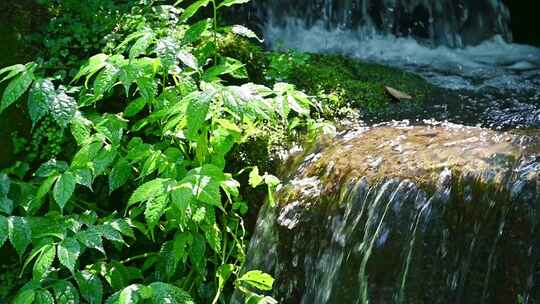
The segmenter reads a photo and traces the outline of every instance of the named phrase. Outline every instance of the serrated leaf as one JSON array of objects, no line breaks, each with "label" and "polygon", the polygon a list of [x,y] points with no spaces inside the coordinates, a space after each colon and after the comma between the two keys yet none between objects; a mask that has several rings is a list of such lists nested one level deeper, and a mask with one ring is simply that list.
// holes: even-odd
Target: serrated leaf
[{"label": "serrated leaf", "polygon": [[124,241],[121,233],[110,225],[109,225],[103,224],[105,225],[98,226],[98,229],[103,238],[104,238],[111,241],[117,242],[124,243]]},{"label": "serrated leaf", "polygon": [[13,304],[33,304],[35,299],[35,290],[31,289],[28,289],[21,292],[17,295],[13,301]]},{"label": "serrated leaf", "polygon": [[35,263],[33,269],[33,277],[35,280],[39,280],[43,278],[43,276],[47,273],[51,266],[55,258],[56,254],[56,248],[54,244],[48,244],[43,247],[40,254]]},{"label": "serrated leaf", "polygon": [[259,42],[263,42],[264,40],[260,38],[251,30],[241,25],[234,25],[233,27],[232,25],[231,31],[236,34],[244,37],[258,40]]},{"label": "serrated leaf", "polygon": [[198,0],[186,8],[182,14],[179,19],[180,22],[184,22],[186,21],[195,15],[202,7],[205,7],[212,1],[208,0]]},{"label": "serrated leaf", "polygon": [[51,159],[40,166],[34,174],[35,176],[40,177],[48,177],[54,174],[55,173],[62,173],[68,169],[68,164],[64,161],[58,161],[55,159]]},{"label": "serrated leaf", "polygon": [[167,186],[170,180],[168,179],[157,178],[144,184],[137,188],[128,201],[128,205],[132,205],[136,203],[148,200],[154,198],[167,192]]},{"label": "serrated leaf", "polygon": [[109,185],[109,193],[111,193],[126,183],[131,175],[131,167],[128,161],[123,158],[121,158],[114,166],[111,171],[108,177]]},{"label": "serrated leaf", "polygon": [[74,98],[66,94],[66,92],[62,90],[59,90],[56,95],[53,101],[49,105],[49,109],[53,117],[58,124],[62,127],[66,127],[70,122],[75,115],[77,108],[76,102]]},{"label": "serrated leaf", "polygon": [[67,281],[59,281],[52,285],[54,293],[55,299],[57,304],[79,304],[79,294],[78,292],[71,282]]},{"label": "serrated leaf", "polygon": [[272,290],[274,279],[270,275],[263,272],[259,270],[254,270],[246,273],[239,278],[238,281],[245,283],[262,291],[267,291]]},{"label": "serrated leaf", "polygon": [[47,79],[38,79],[33,84],[29,94],[28,101],[28,111],[33,125],[34,125],[49,112],[49,106],[54,100],[56,96],[56,93],[54,85],[51,80]]},{"label": "serrated leaf", "polygon": [[81,67],[81,68],[73,80],[74,82],[78,80],[82,77],[85,76],[89,77],[104,67],[109,56],[105,54],[99,54],[92,56],[85,65]]},{"label": "serrated leaf", "polygon": [[118,304],[135,304],[144,299],[150,298],[152,294],[151,288],[145,286],[140,284],[132,284],[121,291],[118,301]]},{"label": "serrated leaf", "polygon": [[155,282],[147,286],[152,289],[152,303],[157,304],[167,303],[172,304],[194,304],[194,303],[191,297],[187,292],[182,289],[170,284],[159,282]]},{"label": "serrated leaf", "polygon": [[225,0],[219,4],[218,7],[218,8],[225,7],[229,7],[234,5],[247,3],[251,1],[249,0]]},{"label": "serrated leaf", "polygon": [[91,129],[90,128],[92,123],[88,119],[84,118],[80,112],[76,112],[75,116],[74,117],[71,122],[71,132],[76,141],[79,146],[83,144],[89,138],[91,133]]},{"label": "serrated leaf", "polygon": [[153,78],[147,77],[141,77],[135,80],[138,87],[139,91],[141,95],[146,101],[147,102],[149,102],[153,100],[157,93],[157,85]]},{"label": "serrated leaf", "polygon": [[60,263],[73,273],[75,268],[76,263],[81,253],[80,243],[75,239],[70,237],[61,242],[58,247],[58,256]]},{"label": "serrated leaf", "polygon": [[8,76],[4,77],[5,78],[1,80],[0,83],[5,81],[25,71],[26,67],[25,65],[21,64],[17,64],[10,66],[0,69],[0,75],[7,73],[8,73]]},{"label": "serrated leaf", "polygon": [[215,90],[207,90],[203,92],[198,92],[194,94],[188,98],[188,102],[189,102],[186,113],[187,125],[187,130],[186,134],[189,139],[196,139],[198,136],[198,132],[203,125],[206,119],[209,109],[211,100],[215,95]]},{"label": "serrated leaf", "polygon": [[0,114],[8,107],[13,103],[19,99],[28,89],[34,80],[33,68],[30,70],[26,70],[19,75],[13,80],[9,84],[5,89],[2,98],[0,105]]},{"label": "serrated leaf", "polygon": [[130,118],[136,115],[141,111],[143,110],[147,103],[146,99],[142,97],[140,97],[129,103],[129,105],[125,108],[124,113],[124,117],[129,118]]},{"label": "serrated leaf", "polygon": [[97,275],[85,270],[80,272],[75,273],[75,278],[79,286],[79,289],[83,298],[90,304],[101,304],[102,300],[103,292],[103,287],[101,281]]},{"label": "serrated leaf", "polygon": [[5,217],[1,215],[0,216],[0,249],[4,244],[5,242],[8,238],[9,229],[8,224],[8,219]]},{"label": "serrated leaf", "polygon": [[7,223],[8,221],[8,235],[11,243],[16,250],[20,257],[22,256],[25,250],[31,242],[32,233],[27,219],[22,217],[17,217],[13,216],[8,218]]},{"label": "serrated leaf", "polygon": [[206,240],[210,246],[215,252],[219,254],[221,251],[221,232],[217,224],[215,223],[212,225],[204,225],[203,228]]},{"label": "serrated leaf", "polygon": [[146,51],[150,45],[153,41],[154,37],[154,33],[152,32],[145,32],[133,45],[130,50],[129,55],[129,59],[133,59],[141,55],[146,53]]},{"label": "serrated leaf", "polygon": [[199,66],[197,60],[197,58],[190,53],[184,50],[182,50],[177,53],[177,58],[185,65],[195,70],[197,70]]},{"label": "serrated leaf", "polygon": [[135,237],[133,230],[127,220],[123,219],[117,219],[109,223],[111,227],[112,227],[124,235],[133,238]]},{"label": "serrated leaf", "polygon": [[183,38],[185,44],[187,44],[195,42],[200,39],[203,33],[211,26],[211,22],[210,19],[206,19],[199,21],[192,25],[190,27],[186,32]]},{"label": "serrated leaf", "polygon": [[192,264],[197,272],[201,274],[205,274],[206,262],[205,254],[206,248],[206,243],[204,237],[199,234],[193,234],[193,240],[189,257]]},{"label": "serrated leaf", "polygon": [[61,175],[56,182],[53,191],[53,196],[55,200],[61,209],[63,209],[72,196],[74,192],[76,185],[76,178],[72,173],[68,171]]},{"label": "serrated leaf", "polygon": [[36,199],[39,200],[43,199],[50,191],[59,176],[57,175],[53,175],[48,177],[48,178],[44,180],[38,189],[36,195]]},{"label": "serrated leaf", "polygon": [[94,94],[98,97],[103,95],[107,92],[113,87],[115,83],[118,78],[119,72],[118,68],[111,64],[108,64],[98,73],[94,82]]},{"label": "serrated leaf", "polygon": [[149,230],[153,230],[154,227],[158,224],[159,220],[164,213],[166,208],[168,204],[168,195],[163,195],[150,200],[146,203],[146,207],[144,213],[145,217]]},{"label": "serrated leaf", "polygon": [[84,245],[89,248],[92,248],[97,250],[104,254],[105,254],[103,247],[101,235],[98,230],[94,227],[89,227],[87,231],[82,231],[76,234],[77,239]]},{"label": "serrated leaf", "polygon": [[36,292],[34,303],[37,304],[56,304],[52,295],[48,290],[42,289]]}]

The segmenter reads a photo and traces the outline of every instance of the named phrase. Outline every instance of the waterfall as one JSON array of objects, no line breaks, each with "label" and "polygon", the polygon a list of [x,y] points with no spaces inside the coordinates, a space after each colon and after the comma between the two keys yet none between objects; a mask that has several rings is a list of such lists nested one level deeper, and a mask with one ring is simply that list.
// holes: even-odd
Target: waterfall
[{"label": "waterfall", "polygon": [[263,269],[276,278],[273,296],[281,303],[519,303],[538,303],[540,299],[540,209],[540,158],[537,132],[529,135],[496,132],[474,127],[432,122],[421,126],[412,126],[400,122],[345,132],[337,139],[323,142],[303,156],[298,169],[292,173],[280,193],[277,207],[265,206],[260,213],[256,231],[249,250],[246,269]]},{"label": "waterfall", "polygon": [[343,31],[352,32],[364,38],[377,34],[391,34],[397,37],[412,37],[432,46],[443,45],[453,47],[460,47],[477,44],[497,35],[502,37],[507,41],[512,41],[512,34],[509,25],[510,13],[501,0],[349,0],[265,0],[255,2],[255,6],[261,19],[266,23],[266,27],[292,27],[300,25],[306,28],[321,27],[331,31]]}]

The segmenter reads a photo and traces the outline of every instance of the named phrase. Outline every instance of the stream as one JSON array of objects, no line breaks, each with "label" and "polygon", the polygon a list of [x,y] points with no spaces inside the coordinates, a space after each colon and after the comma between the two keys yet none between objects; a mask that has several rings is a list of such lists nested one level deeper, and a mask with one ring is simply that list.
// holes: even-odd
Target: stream
[{"label": "stream", "polygon": [[501,1],[483,0],[454,1],[450,0],[302,0],[296,1],[270,0],[254,2],[251,12],[258,18],[268,46],[275,49],[291,48],[313,53],[337,53],[367,61],[393,66],[421,75],[429,82],[450,92],[459,99],[437,98],[428,102],[424,110],[404,120],[367,125],[340,132],[335,138],[321,138],[318,144],[290,157],[284,167],[291,168],[282,175],[283,186],[277,195],[277,207],[265,205],[259,215],[256,231],[251,241],[246,269],[262,269],[277,278],[272,295],[282,303],[540,303],[540,131],[540,48],[512,43],[508,10]]}]

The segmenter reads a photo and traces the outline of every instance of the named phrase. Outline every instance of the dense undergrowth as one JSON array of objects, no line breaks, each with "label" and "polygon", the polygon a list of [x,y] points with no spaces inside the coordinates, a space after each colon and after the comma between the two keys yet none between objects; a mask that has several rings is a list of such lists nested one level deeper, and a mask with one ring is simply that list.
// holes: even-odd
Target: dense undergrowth
[{"label": "dense undergrowth", "polygon": [[[0,111],[25,102],[33,132],[29,143],[22,139],[15,145],[23,158],[0,174],[0,243],[15,262],[5,273],[8,284],[0,297],[15,303],[138,303],[209,303],[228,302],[234,289],[238,290],[248,303],[273,303],[272,298],[259,294],[272,288],[272,277],[255,270],[240,272],[245,256],[246,233],[243,216],[251,206],[242,198],[246,188],[264,186],[271,194],[280,181],[249,163],[249,143],[254,141],[264,148],[285,141],[273,139],[270,133],[292,138],[296,132],[316,132],[321,124],[309,117],[318,108],[314,101],[291,85],[277,82],[270,88],[250,82],[244,63],[220,53],[218,46],[227,34],[256,38],[252,32],[241,26],[221,26],[218,11],[247,1],[241,0],[200,0],[183,7],[150,2],[132,6],[129,14],[114,19],[113,37],[98,42],[101,52],[84,61],[85,44],[95,46],[97,35],[105,31],[101,27],[85,29],[73,24],[61,28],[72,34],[45,47],[45,58],[0,69],[1,81],[9,83],[3,93]],[[62,10],[63,1],[50,1],[49,10]],[[206,8],[210,9],[210,18],[199,18]],[[56,38],[65,34],[48,31]]]},{"label": "dense undergrowth", "polygon": [[0,173],[0,249],[2,253],[0,300],[18,303],[229,303],[235,289],[249,303],[273,303],[273,299],[263,294],[272,287],[272,277],[255,270],[242,270],[250,224],[245,222],[258,208],[266,192],[272,204],[272,193],[280,182],[274,176],[278,152],[297,141],[312,139],[321,132],[333,132],[332,120],[350,116],[356,107],[367,113],[379,113],[396,103],[385,93],[383,83],[408,92],[421,99],[428,87],[418,78],[389,68],[366,64],[336,56],[302,54],[294,52],[266,52],[257,44],[258,36],[241,25],[224,25],[219,13],[233,5],[244,4],[246,0],[159,1],[63,0],[42,0],[41,7],[50,20],[42,30],[23,39],[34,48],[35,61],[0,69],[0,80],[6,85],[0,105],[0,112],[18,111],[28,116],[29,134],[12,134],[14,151],[19,158]]}]

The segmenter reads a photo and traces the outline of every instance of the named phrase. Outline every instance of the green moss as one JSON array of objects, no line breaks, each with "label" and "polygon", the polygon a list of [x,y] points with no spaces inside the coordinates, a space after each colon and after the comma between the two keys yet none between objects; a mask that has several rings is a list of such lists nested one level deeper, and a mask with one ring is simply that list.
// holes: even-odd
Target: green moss
[{"label": "green moss", "polygon": [[[379,115],[402,109],[407,109],[417,107],[421,104],[432,89],[428,83],[418,76],[393,68],[352,59],[337,55],[311,55],[306,64],[294,66],[291,72],[291,76],[288,80],[309,94],[319,97],[329,109],[331,113],[337,113],[340,108],[345,107],[356,108],[369,115]],[[386,92],[385,85],[394,88],[413,96],[412,101],[397,101]]]},{"label": "green moss", "polygon": [[[397,69],[378,64],[370,63],[338,55],[312,54],[301,53],[293,51],[283,52],[265,52],[261,46],[252,43],[247,40],[231,35],[224,42],[220,49],[224,55],[238,59],[245,63],[251,80],[269,85],[280,81],[292,83],[299,89],[316,98],[323,107],[323,116],[328,119],[338,119],[348,113],[351,108],[360,110],[365,119],[398,119],[409,116],[421,110],[423,102],[432,95],[436,89],[419,76]],[[386,92],[385,85],[411,95],[413,99],[409,101],[397,101]]]}]

